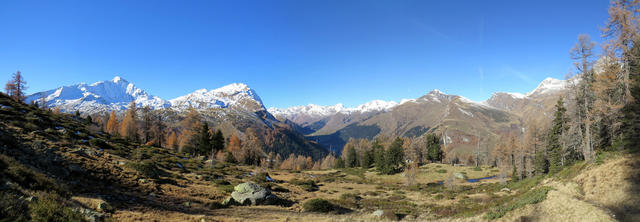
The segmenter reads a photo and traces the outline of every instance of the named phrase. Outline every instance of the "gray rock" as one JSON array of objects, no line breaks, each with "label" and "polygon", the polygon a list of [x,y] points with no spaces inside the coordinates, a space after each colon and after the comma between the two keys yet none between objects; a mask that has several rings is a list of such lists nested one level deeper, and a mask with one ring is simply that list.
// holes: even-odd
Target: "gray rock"
[{"label": "gray rock", "polygon": [[505,187],[506,188],[503,188],[499,191],[507,192],[511,192],[511,190],[510,189]]},{"label": "gray rock", "polygon": [[456,179],[461,179],[466,180],[467,178],[468,177],[464,174],[460,172],[456,172],[455,171],[454,176]]},{"label": "gray rock", "polygon": [[377,210],[373,212],[373,215],[377,217],[382,219],[383,218],[393,221],[397,221],[399,219],[397,215],[391,211],[389,210]]},{"label": "gray rock", "polygon": [[[274,204],[278,201],[278,197],[272,194],[269,190],[254,183],[250,182],[246,182],[238,185],[234,187],[234,192],[232,192],[231,197],[233,200],[235,202],[242,205],[251,205]],[[228,203],[229,201],[224,200]]]}]

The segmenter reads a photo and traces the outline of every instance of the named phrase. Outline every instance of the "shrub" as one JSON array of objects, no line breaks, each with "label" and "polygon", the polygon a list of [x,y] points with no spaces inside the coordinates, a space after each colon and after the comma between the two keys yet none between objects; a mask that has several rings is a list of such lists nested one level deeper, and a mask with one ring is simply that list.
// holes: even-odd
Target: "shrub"
[{"label": "shrub", "polygon": [[447,170],[445,169],[439,169],[435,171],[438,173],[447,173]]},{"label": "shrub", "polygon": [[89,143],[91,146],[103,149],[111,149],[111,146],[107,144],[104,140],[96,138],[94,138],[89,140]]},{"label": "shrub", "polygon": [[82,215],[65,206],[61,204],[62,200],[56,195],[45,195],[44,197],[36,201],[32,202],[29,206],[31,214],[31,221],[54,222],[81,221],[85,221]]},{"label": "shrub", "polygon": [[542,186],[544,187],[537,188],[529,191],[525,193],[519,197],[515,199],[510,202],[494,208],[486,213],[486,218],[491,219],[495,219],[500,218],[508,212],[521,207],[528,204],[535,204],[541,202],[546,199],[547,193],[554,188],[546,186]]},{"label": "shrub", "polygon": [[128,164],[142,175],[148,178],[157,179],[160,175],[160,171],[157,167],[152,161],[148,160],[144,160],[140,162],[129,162]]},{"label": "shrub", "polygon": [[28,221],[28,214],[25,212],[28,212],[28,206],[25,200],[19,198],[19,196],[12,193],[2,191],[4,192],[0,192],[0,217],[0,221]]},{"label": "shrub", "polygon": [[307,191],[311,192],[319,190],[319,189],[315,181],[311,180],[302,180],[294,179],[289,182],[290,183],[296,185]]},{"label": "shrub", "polygon": [[315,198],[317,199],[312,199],[304,203],[303,206],[304,210],[310,212],[321,212],[326,213],[331,211],[334,210],[334,205],[327,200],[319,198]]}]

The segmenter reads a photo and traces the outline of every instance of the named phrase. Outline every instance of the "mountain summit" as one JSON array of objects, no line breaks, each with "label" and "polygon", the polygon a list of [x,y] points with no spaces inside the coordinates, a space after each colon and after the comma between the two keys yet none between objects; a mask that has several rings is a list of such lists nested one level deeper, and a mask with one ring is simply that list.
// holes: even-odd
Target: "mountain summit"
[{"label": "mountain summit", "polygon": [[134,100],[139,107],[149,106],[154,109],[165,108],[170,106],[169,102],[156,96],[150,95],[143,90],[138,88],[132,83],[118,76],[111,80],[96,82],[92,84],[88,85],[84,83],[68,86],[64,86],[59,88],[32,94],[26,98],[26,102],[39,101],[44,97],[47,107],[58,107],[65,112],[79,111],[85,113],[93,113],[114,110],[118,111],[126,109],[128,104]]}]

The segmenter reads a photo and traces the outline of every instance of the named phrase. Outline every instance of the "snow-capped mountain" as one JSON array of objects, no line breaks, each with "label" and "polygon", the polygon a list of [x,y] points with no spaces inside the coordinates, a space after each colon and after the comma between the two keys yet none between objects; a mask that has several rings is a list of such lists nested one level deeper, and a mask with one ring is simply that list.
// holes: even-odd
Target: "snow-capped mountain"
[{"label": "snow-capped mountain", "polygon": [[65,86],[55,89],[32,94],[26,98],[26,102],[40,101],[43,96],[48,107],[58,107],[63,111],[67,112],[78,111],[85,113],[91,113],[114,110],[118,111],[126,109],[131,101],[135,101],[138,107],[149,106],[154,109],[165,108],[170,106],[169,102],[158,97],[150,95],[143,90],[138,88],[132,83],[118,76],[111,80],[98,82],[88,85],[84,83],[69,86]]},{"label": "snow-capped mountain", "polygon": [[434,89],[426,95],[418,99],[403,99],[399,102],[393,101],[373,100],[355,107],[344,107],[344,105],[340,103],[330,106],[323,106],[314,104],[310,104],[305,106],[295,106],[283,109],[272,107],[267,110],[275,116],[283,117],[292,120],[299,119],[298,117],[303,116],[310,118],[316,119],[333,115],[340,114],[348,115],[351,114],[361,114],[377,112],[386,112],[391,110],[395,107],[409,102],[418,103],[428,101],[435,102],[450,101],[452,97],[436,89]]},{"label": "snow-capped mountain", "polygon": [[[367,113],[374,112],[381,112],[388,111],[399,104],[398,102],[392,101],[374,100],[369,102],[359,105],[355,107],[348,108],[344,107],[341,103],[331,106],[323,106],[319,105],[311,104],[304,106],[296,106],[283,109],[272,107],[267,110],[275,116],[284,117],[290,119],[295,119],[297,116],[302,115],[319,118],[337,114]],[[407,99],[402,101],[408,101]]]},{"label": "snow-capped mountain", "polygon": [[182,110],[186,109],[191,106],[197,109],[222,108],[235,107],[241,107],[253,112],[262,110],[266,110],[261,99],[253,89],[249,88],[246,84],[238,83],[235,83],[216,89],[209,90],[205,89],[196,90],[195,92],[170,100],[171,106],[173,109]]},{"label": "snow-capped mountain", "polygon": [[561,91],[567,88],[569,82],[568,80],[564,80],[556,79],[548,77],[539,84],[537,88],[536,88],[532,91],[526,94],[526,97],[534,97],[539,95],[544,94],[552,93]]},{"label": "snow-capped mountain", "polygon": [[59,88],[33,94],[27,97],[26,101],[30,103],[33,101],[39,102],[44,95],[48,107],[58,107],[64,112],[73,112],[78,111],[89,114],[115,110],[118,111],[126,110],[131,101],[134,101],[138,107],[148,106],[152,109],[172,108],[178,111],[184,110],[191,106],[197,109],[222,108],[226,108],[230,107],[239,108],[252,112],[266,110],[260,98],[254,90],[250,88],[245,84],[239,83],[235,83],[215,89],[210,90],[204,89],[197,90],[190,94],[173,99],[168,101],[149,94],[121,77],[117,76],[110,80],[97,82],[89,85],[82,83],[70,86],[64,86]]}]

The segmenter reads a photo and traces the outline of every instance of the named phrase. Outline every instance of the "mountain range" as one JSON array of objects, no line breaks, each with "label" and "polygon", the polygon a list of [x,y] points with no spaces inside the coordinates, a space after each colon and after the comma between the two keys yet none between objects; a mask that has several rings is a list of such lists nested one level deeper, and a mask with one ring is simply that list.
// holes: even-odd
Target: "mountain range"
[{"label": "mountain range", "polygon": [[111,80],[97,82],[89,85],[83,83],[35,93],[27,97],[26,102],[40,101],[44,99],[48,107],[56,107],[65,112],[79,111],[88,115],[113,111],[121,112],[125,110],[130,102],[134,101],[138,107],[148,106],[154,110],[161,110],[174,117],[172,122],[177,123],[188,108],[192,107],[201,112],[204,118],[226,134],[236,133],[243,137],[248,131],[259,136],[265,144],[268,151],[276,151],[284,155],[291,153],[302,153],[315,156],[324,155],[329,150],[339,153],[346,142],[351,138],[358,139],[362,138],[371,139],[379,135],[414,137],[428,132],[441,134],[448,146],[446,151],[455,154],[450,157],[466,156],[479,147],[484,147],[486,153],[498,141],[501,133],[521,131],[525,122],[534,119],[540,122],[548,119],[553,111],[553,103],[568,89],[569,81],[548,78],[541,82],[537,88],[525,94],[519,93],[496,92],[486,101],[476,102],[459,95],[450,95],[436,89],[417,99],[405,99],[399,102],[376,100],[351,108],[338,104],[331,106],[308,105],[285,108],[266,108],[256,91],[241,83],[235,83],[211,90],[201,89],[175,99],[167,100],[149,94],[121,77],[117,76]]}]

